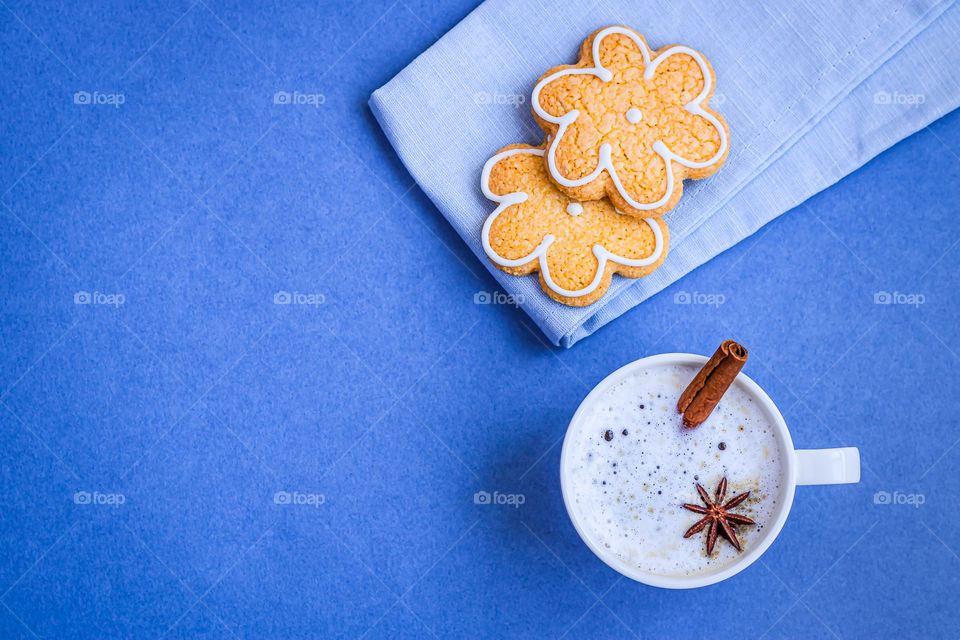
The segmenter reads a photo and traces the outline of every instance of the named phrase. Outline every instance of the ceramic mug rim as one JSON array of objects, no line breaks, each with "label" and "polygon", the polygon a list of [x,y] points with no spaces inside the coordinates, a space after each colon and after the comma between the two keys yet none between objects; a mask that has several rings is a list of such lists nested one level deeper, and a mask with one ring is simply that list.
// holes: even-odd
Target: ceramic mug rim
[{"label": "ceramic mug rim", "polygon": [[567,513],[579,536],[592,552],[606,564],[623,575],[650,586],[673,589],[682,589],[702,587],[728,579],[747,568],[767,550],[780,533],[791,509],[796,487],[796,455],[791,436],[780,411],[759,385],[742,372],[738,374],[735,384],[741,385],[754,400],[758,402],[771,420],[782,456],[780,500],[772,522],[764,526],[764,534],[759,543],[748,549],[734,561],[716,570],[688,576],[653,574],[628,564],[590,538],[573,507],[568,488],[568,459],[571,449],[571,440],[586,412],[608,388],[637,371],[660,366],[683,365],[701,366],[709,359],[704,356],[686,353],[666,353],[645,357],[622,366],[607,376],[593,388],[581,402],[569,423],[562,446],[560,469],[561,490]]}]

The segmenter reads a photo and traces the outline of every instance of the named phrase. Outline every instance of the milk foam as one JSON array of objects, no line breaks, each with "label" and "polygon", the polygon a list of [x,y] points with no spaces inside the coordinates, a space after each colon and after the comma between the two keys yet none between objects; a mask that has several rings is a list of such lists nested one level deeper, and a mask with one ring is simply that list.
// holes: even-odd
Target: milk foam
[{"label": "milk foam", "polygon": [[745,553],[761,538],[763,525],[772,522],[781,491],[781,453],[771,421],[759,403],[737,382],[732,385],[709,418],[696,429],[684,428],[676,407],[679,396],[700,368],[673,364],[638,371],[617,383],[592,403],[569,441],[567,489],[573,511],[588,537],[630,565],[647,572],[662,575],[690,575],[714,571],[734,561],[739,554],[727,541],[719,537],[712,558],[705,555],[705,531],[684,540],[683,533],[703,516],[682,508],[683,503],[702,504],[694,484],[700,482],[712,497],[722,477],[728,478],[727,500],[747,490],[752,495],[733,510],[757,521],[757,526],[739,525],[734,527]]}]

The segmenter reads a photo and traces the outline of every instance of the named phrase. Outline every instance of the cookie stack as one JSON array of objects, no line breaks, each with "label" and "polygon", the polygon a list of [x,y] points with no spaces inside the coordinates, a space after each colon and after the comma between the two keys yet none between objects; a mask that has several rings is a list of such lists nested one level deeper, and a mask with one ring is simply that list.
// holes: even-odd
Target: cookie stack
[{"label": "cookie stack", "polygon": [[724,119],[707,105],[715,87],[714,71],[701,53],[684,45],[669,45],[651,53],[641,34],[620,25],[596,30],[583,42],[577,64],[553,67],[542,76],[531,93],[532,113],[546,136],[539,147],[516,143],[503,148],[487,161],[480,176],[483,194],[498,205],[483,224],[482,243],[487,256],[500,269],[517,277],[539,271],[542,290],[555,301],[572,306],[587,306],[603,297],[615,273],[634,279],[653,272],[666,260],[670,234],[662,216],[676,206],[682,194],[683,180],[705,178],[721,167],[727,157],[729,133]]}]

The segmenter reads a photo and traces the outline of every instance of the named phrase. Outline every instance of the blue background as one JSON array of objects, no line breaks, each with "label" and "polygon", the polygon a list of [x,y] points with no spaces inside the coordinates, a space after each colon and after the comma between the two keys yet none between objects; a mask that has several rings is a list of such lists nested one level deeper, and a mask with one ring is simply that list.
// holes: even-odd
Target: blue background
[{"label": "blue background", "polygon": [[[934,123],[568,351],[551,348],[521,312],[507,305],[474,305],[475,293],[496,290],[494,281],[413,183],[365,106],[370,94],[471,10],[473,3],[379,2],[250,6],[217,0],[141,2],[134,7],[2,0],[0,8],[0,127],[0,638],[683,637],[707,635],[714,620],[736,637],[955,637],[960,619],[958,376],[960,113]],[[644,355],[677,350],[709,354],[728,336],[751,349],[747,371],[781,407],[798,447],[859,446],[864,474],[859,486],[800,488],[784,532],[760,561],[726,583],[684,593],[649,589],[608,570],[579,540],[565,515],[558,484],[559,446],[569,417],[590,388],[616,367]],[[480,490],[524,494],[521,508],[473,504]],[[321,106],[273,103],[277,91],[324,95]],[[880,291],[923,295],[923,305],[873,304]],[[874,504],[879,491],[923,495],[923,505]],[[80,92],[124,95],[123,105],[74,104]],[[674,304],[679,292],[723,295],[718,306]],[[321,305],[273,304],[279,291],[323,296]],[[276,504],[277,492],[323,495],[323,505]],[[123,305],[75,304],[77,293],[122,294]],[[123,505],[96,504],[110,494],[122,494]]]}]

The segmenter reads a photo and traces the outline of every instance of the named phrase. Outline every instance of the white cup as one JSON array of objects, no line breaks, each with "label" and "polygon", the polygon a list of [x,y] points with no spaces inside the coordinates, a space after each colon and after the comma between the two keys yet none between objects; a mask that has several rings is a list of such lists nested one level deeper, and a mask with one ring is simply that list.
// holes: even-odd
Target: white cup
[{"label": "white cup", "polygon": [[785,421],[774,403],[756,383],[741,372],[734,383],[750,395],[769,416],[781,454],[781,491],[772,522],[765,523],[760,538],[732,562],[715,570],[693,575],[660,575],[647,572],[626,563],[613,552],[591,538],[573,506],[570,494],[571,451],[576,447],[570,441],[584,432],[579,427],[592,405],[600,399],[608,389],[638,371],[659,366],[688,365],[699,368],[709,359],[698,354],[671,353],[646,357],[626,365],[609,375],[594,388],[581,403],[571,421],[566,434],[561,455],[560,475],[563,497],[569,517],[581,538],[592,551],[609,566],[629,578],[654,587],[682,589],[706,586],[729,578],[745,569],[762,555],[781,531],[792,505],[796,485],[846,484],[859,482],[860,476],[859,452],[855,447],[795,450]]}]

